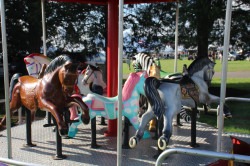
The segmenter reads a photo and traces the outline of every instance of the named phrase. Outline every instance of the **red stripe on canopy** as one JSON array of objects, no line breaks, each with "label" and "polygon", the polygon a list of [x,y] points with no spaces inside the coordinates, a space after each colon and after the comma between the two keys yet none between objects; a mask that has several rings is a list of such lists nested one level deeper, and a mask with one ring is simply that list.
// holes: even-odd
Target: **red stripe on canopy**
[{"label": "red stripe on canopy", "polygon": [[[110,0],[47,0],[50,1],[67,2],[78,3],[83,3],[96,4],[103,5],[107,4]],[[124,4],[133,4],[146,3],[150,3],[165,2],[175,2],[179,0],[124,0]]]}]

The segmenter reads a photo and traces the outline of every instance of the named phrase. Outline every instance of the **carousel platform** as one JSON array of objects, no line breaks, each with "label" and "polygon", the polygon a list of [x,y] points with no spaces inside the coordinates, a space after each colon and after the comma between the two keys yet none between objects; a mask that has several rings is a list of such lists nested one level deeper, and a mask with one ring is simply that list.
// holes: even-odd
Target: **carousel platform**
[{"label": "carousel platform", "polygon": [[[97,149],[90,148],[91,142],[91,130],[90,125],[85,125],[81,124],[79,127],[79,131],[75,138],[71,139],[62,138],[62,154],[68,157],[62,160],[55,160],[54,158],[56,154],[56,135],[52,127],[42,127],[47,121],[46,119],[38,120],[32,123],[32,143],[37,145],[33,147],[26,147],[26,125],[22,124],[11,128],[12,142],[12,155],[14,160],[48,166],[73,166],[82,165],[86,166],[90,165],[111,166],[115,166],[117,163],[117,137],[106,137],[103,133],[107,130],[107,126],[98,125],[101,118],[97,117],[97,144],[101,146]],[[122,165],[127,166],[150,166],[155,165],[156,159],[153,157],[158,153],[157,148],[157,141],[151,138],[147,139],[141,140],[135,149],[122,149]],[[197,122],[197,134],[196,141],[200,146],[193,149],[207,150],[216,151],[217,133],[217,129],[202,123]],[[178,166],[196,166],[206,165],[217,160],[218,159],[178,154],[174,154],[165,160],[163,165]],[[172,136],[169,144],[169,148],[181,147],[182,148],[191,148],[190,143],[191,139],[190,134],[190,124],[183,122],[183,126],[175,126],[173,129],[173,136]],[[7,158],[8,156],[6,131],[2,131],[0,139],[0,157]],[[229,153],[232,148],[232,144],[229,135],[224,133],[222,137],[222,151]],[[250,140],[250,136],[238,135],[238,138],[244,137],[244,139]],[[130,136],[136,132],[131,125],[130,130]],[[155,133],[151,133],[153,138],[154,134]]]}]

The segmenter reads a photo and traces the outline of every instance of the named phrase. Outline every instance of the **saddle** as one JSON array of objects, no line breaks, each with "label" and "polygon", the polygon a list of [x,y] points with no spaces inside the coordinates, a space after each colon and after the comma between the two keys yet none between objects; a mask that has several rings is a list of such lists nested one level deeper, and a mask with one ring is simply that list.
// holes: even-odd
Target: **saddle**
[{"label": "saddle", "polygon": [[19,78],[18,81],[22,83],[33,83],[38,81],[38,79],[34,77],[30,76],[23,76]]},{"label": "saddle", "polygon": [[184,75],[180,81],[180,86],[183,100],[184,99],[192,98],[197,104],[199,101],[199,89],[190,77],[186,75]]}]

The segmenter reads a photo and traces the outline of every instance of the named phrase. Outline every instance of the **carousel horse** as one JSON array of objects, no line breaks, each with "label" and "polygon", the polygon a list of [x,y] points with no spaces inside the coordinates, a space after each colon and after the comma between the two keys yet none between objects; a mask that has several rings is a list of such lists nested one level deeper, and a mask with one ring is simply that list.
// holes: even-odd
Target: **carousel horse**
[{"label": "carousel horse", "polygon": [[[87,94],[92,92],[101,95],[105,94],[106,84],[103,79],[102,71],[97,67],[92,65],[88,65],[86,69],[85,69],[79,74],[77,84],[77,88],[79,88],[79,94],[86,96]],[[80,113],[78,117],[77,111],[77,107],[76,106],[72,106],[74,107],[70,108],[71,112],[70,119],[73,120],[78,119],[78,118],[80,115]],[[105,120],[103,117],[102,120],[101,124],[105,125]],[[77,92],[78,90],[74,90]]]},{"label": "carousel horse", "polygon": [[[24,58],[24,63],[25,61],[27,71],[30,76],[34,76],[36,78],[41,78],[43,75],[47,65],[51,62],[51,59],[46,56],[42,54],[36,53],[34,53],[29,55]],[[90,92],[89,85],[85,84],[86,85],[81,85],[81,81],[83,80],[84,76],[84,74],[80,73],[78,76],[78,78],[77,83],[82,86],[75,86],[74,87],[74,93],[78,93],[86,95],[86,94]],[[70,113],[70,120],[78,120],[80,116],[76,113],[74,106],[73,105],[70,109],[69,107]],[[81,92],[78,92],[78,88],[80,87],[79,91]]]},{"label": "carousel horse", "polygon": [[[16,110],[22,106],[26,107],[31,113],[31,121],[33,121],[35,117],[35,114],[38,109],[50,112],[54,118],[58,128],[60,136],[68,134],[68,127],[63,118],[63,114],[68,108],[74,104],[76,104],[82,109],[83,113],[81,118],[84,123],[88,124],[90,120],[89,114],[89,110],[86,104],[82,100],[77,97],[71,97],[73,91],[73,87],[75,83],[78,76],[77,69],[78,63],[74,63],[70,57],[65,55],[61,55],[50,62],[46,69],[42,78],[38,79],[32,76],[27,76],[15,77],[15,75],[12,77],[10,85],[10,109],[11,115]],[[6,117],[5,115],[0,124],[0,127],[3,128],[6,121]]]},{"label": "carousel horse", "polygon": [[86,85],[91,84],[90,89],[91,91],[100,95],[103,95],[104,93],[105,88],[107,87],[106,84],[103,79],[103,75],[101,69],[98,67],[92,65],[88,65],[85,72],[84,77],[82,81],[83,81],[83,85]]},{"label": "carousel horse", "polygon": [[[161,78],[165,78],[175,80],[179,80],[183,77],[182,73],[169,73],[162,70],[161,69],[160,61],[159,58],[153,58],[150,56],[144,53],[138,53],[140,54],[136,54],[133,58],[133,67],[135,71],[146,70],[149,76],[155,77],[159,79]],[[186,121],[186,122],[190,122],[190,116],[185,109],[182,108],[181,112],[178,115],[177,121],[176,121],[178,125],[182,125],[180,123],[180,117]],[[146,100],[145,96],[141,96],[140,103],[140,114],[143,114],[147,109],[147,98]],[[149,131],[156,131],[156,123],[157,123],[156,119],[152,119],[149,124]]]},{"label": "carousel horse", "polygon": [[[161,137],[158,140],[158,148],[163,151],[167,146],[170,138],[172,134],[172,122],[173,118],[181,109],[182,105],[197,109],[197,104],[199,103],[203,104],[218,103],[220,102],[220,98],[208,93],[208,87],[211,82],[214,72],[214,67],[215,63],[210,60],[206,57],[200,57],[193,61],[187,70],[187,74],[178,82],[171,80],[167,79],[163,79],[159,80],[153,77],[148,77],[146,80],[144,85],[145,89],[145,94],[149,101],[149,104],[147,112],[143,114],[139,129],[136,132],[135,136],[131,137],[129,143],[130,147],[134,148],[141,138],[142,138],[145,128],[149,121],[155,117],[159,119],[163,118],[163,128]],[[225,116],[231,117],[229,110],[225,108],[224,111]]]},{"label": "carousel horse", "polygon": [[[122,115],[128,118],[131,123],[136,130],[139,128],[139,120],[138,116],[139,106],[139,100],[140,94],[144,96],[144,90],[143,86],[146,78],[148,77],[146,72],[133,72],[135,73],[131,73],[126,81],[122,90],[122,103],[123,101],[122,110]],[[96,117],[97,116],[101,116],[111,120],[113,119],[117,119],[117,111],[118,97],[106,97],[99,95],[95,93],[90,93],[83,97],[82,99],[84,103],[86,103],[89,108],[90,118],[92,119]],[[70,137],[74,137],[76,133],[77,129],[77,123],[72,123],[72,124],[69,129],[69,135]],[[147,138],[151,135],[147,132],[145,132],[143,137]]]},{"label": "carousel horse", "polygon": [[[90,88],[92,92],[100,95],[104,95],[104,89],[106,94],[106,84],[103,80],[103,77],[101,69],[97,66],[92,65],[88,65],[86,69],[86,71],[85,76],[83,80],[85,86],[91,83],[91,84]],[[101,125],[106,125],[104,117],[101,117]]]},{"label": "carousel horse", "polygon": [[26,70],[27,68],[28,74],[31,76],[35,76],[33,77],[37,78],[39,77],[39,73],[42,71],[43,65],[44,65],[48,66],[51,61],[51,59],[46,56],[42,54],[36,53],[34,53],[29,55],[24,58],[24,61],[26,65]]}]

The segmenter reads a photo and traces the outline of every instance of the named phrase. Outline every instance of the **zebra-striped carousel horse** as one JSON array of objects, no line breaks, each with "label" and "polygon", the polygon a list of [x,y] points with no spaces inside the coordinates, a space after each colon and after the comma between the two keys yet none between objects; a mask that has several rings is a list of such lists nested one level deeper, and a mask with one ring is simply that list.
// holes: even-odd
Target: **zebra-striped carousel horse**
[{"label": "zebra-striped carousel horse", "polygon": [[[183,74],[181,73],[169,73],[162,70],[160,65],[159,58],[155,58],[155,59],[148,55],[144,53],[138,53],[140,54],[136,54],[133,58],[133,67],[135,71],[145,70],[149,76],[152,76],[158,78],[158,79],[163,78],[174,80],[180,80],[183,76]],[[187,110],[183,108],[181,108],[181,110],[178,116],[190,124],[191,118]],[[147,109],[148,104],[146,99],[145,96],[141,96],[140,101],[140,114],[142,115]],[[154,131],[156,128],[156,122],[157,121],[154,120],[150,121],[149,129],[150,131]],[[179,117],[177,120],[177,124],[181,126],[180,122]]]}]

